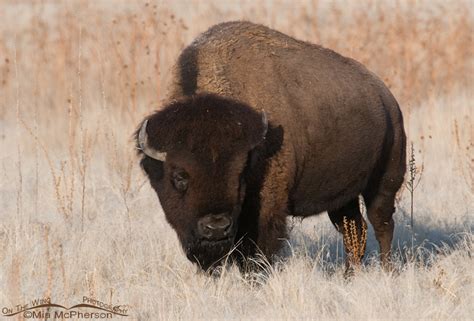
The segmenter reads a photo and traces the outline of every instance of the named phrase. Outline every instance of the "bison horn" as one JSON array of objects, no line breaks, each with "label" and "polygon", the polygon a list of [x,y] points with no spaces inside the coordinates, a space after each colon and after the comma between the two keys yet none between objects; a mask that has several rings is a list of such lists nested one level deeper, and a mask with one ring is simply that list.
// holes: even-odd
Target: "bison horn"
[{"label": "bison horn", "polygon": [[268,121],[267,116],[265,111],[262,111],[262,118],[263,128],[263,132],[262,136],[264,139],[267,133],[268,127]]},{"label": "bison horn", "polygon": [[146,130],[148,119],[146,119],[143,123],[139,131],[138,138],[138,145],[140,150],[146,155],[154,159],[161,161],[165,161],[166,157],[166,152],[161,152],[155,149],[148,145],[148,136]]}]

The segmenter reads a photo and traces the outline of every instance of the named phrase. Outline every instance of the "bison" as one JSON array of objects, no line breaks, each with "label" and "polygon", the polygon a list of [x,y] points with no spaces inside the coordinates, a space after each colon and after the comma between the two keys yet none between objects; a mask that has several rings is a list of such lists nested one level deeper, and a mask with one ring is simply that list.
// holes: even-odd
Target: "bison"
[{"label": "bison", "polygon": [[326,211],[337,230],[343,234],[348,262],[361,262],[365,249],[366,224],[359,209],[358,198],[362,195],[380,247],[382,263],[388,264],[394,227],[393,215],[395,195],[403,182],[406,165],[406,139],[401,111],[395,98],[380,79],[358,62],[323,47],[298,40],[259,24],[239,21],[217,24],[196,38],[180,55],[174,67],[166,104],[159,110],[145,118],[136,132],[136,141],[141,157],[141,166],[158,196],[168,222],[173,227],[188,258],[206,270],[219,266],[230,250],[237,263],[260,252],[271,261],[287,236],[286,217],[291,216],[307,217]]}]

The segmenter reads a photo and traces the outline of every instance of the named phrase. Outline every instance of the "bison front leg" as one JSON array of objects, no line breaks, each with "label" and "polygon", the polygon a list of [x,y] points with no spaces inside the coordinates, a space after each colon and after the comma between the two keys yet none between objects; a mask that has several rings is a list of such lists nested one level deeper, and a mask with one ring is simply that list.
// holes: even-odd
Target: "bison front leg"
[{"label": "bison front leg", "polygon": [[278,252],[287,236],[286,227],[286,218],[287,214],[286,211],[272,209],[261,211],[261,216],[259,220],[259,232],[257,242],[258,248],[270,263],[273,261],[273,256]]},{"label": "bison front leg", "polygon": [[328,212],[331,221],[338,231],[342,232],[346,256],[346,274],[352,273],[354,267],[360,266],[363,257],[365,253],[367,234],[367,225],[360,212],[358,199],[354,199],[338,210]]},{"label": "bison front leg", "polygon": [[288,183],[293,174],[289,155],[290,153],[283,148],[275,157],[271,159],[268,165],[260,194],[260,208],[258,226],[258,232],[257,245],[259,249],[271,263],[273,255],[281,248],[282,242],[287,238],[286,219],[288,212]]}]

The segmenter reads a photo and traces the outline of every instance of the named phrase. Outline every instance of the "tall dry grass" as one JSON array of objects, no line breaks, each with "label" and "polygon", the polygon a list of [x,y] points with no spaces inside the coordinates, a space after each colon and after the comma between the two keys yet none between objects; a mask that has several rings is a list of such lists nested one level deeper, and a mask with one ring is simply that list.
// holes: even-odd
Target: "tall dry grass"
[{"label": "tall dry grass", "polygon": [[[25,302],[37,296],[50,296],[59,304],[73,305],[85,294],[116,304],[132,305],[130,320],[183,319],[298,319],[315,317],[345,319],[411,318],[426,319],[467,318],[472,315],[472,223],[474,182],[473,77],[473,9],[470,1],[298,1],[230,2],[208,1],[151,2],[139,1],[4,1],[0,2],[0,250],[0,307]],[[324,215],[302,222],[292,221],[291,237],[284,252],[288,262],[262,281],[250,283],[232,269],[217,280],[198,275],[180,251],[175,235],[164,220],[159,204],[139,168],[130,137],[138,121],[147,113],[157,108],[165,96],[170,67],[183,47],[201,32],[219,21],[245,19],[264,24],[301,39],[321,44],[360,61],[384,79],[400,102],[405,118],[405,124],[419,167],[423,166],[423,176],[414,194],[414,229],[409,228],[410,200],[406,189],[401,192],[397,206],[396,259],[399,275],[386,275],[370,258],[351,284],[343,282],[342,241]],[[368,253],[376,249],[373,233],[369,230]]]},{"label": "tall dry grass", "polygon": [[[45,101],[40,110],[67,112],[69,106],[76,115],[79,109],[93,105],[94,109],[107,108],[123,117],[136,118],[137,111],[153,109],[163,96],[169,68],[182,48],[198,34],[213,24],[226,20],[245,19],[266,24],[301,39],[321,44],[358,60],[366,65],[388,83],[404,108],[437,93],[449,93],[455,88],[468,86],[473,80],[472,52],[473,30],[471,3],[467,1],[391,1],[387,2],[365,1],[361,4],[323,1],[301,1],[294,3],[283,1],[259,3],[248,2],[220,4],[216,1],[183,1],[176,3],[155,3],[142,1],[109,3],[72,1],[56,2],[25,2],[3,1],[0,53],[0,84],[2,91],[12,93],[16,90],[14,56],[16,52],[23,104],[33,107]],[[2,95],[0,102],[3,116],[14,103],[12,95]]]}]

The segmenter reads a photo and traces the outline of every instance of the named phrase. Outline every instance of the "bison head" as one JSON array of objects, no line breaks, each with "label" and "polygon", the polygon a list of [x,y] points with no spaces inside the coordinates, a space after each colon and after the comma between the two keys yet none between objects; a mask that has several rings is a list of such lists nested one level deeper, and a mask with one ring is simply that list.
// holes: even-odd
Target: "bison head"
[{"label": "bison head", "polygon": [[199,264],[203,269],[207,269],[222,259],[232,248],[238,227],[238,221],[246,191],[245,173],[250,165],[248,159],[250,152],[264,141],[268,126],[265,113],[258,112],[243,103],[209,94],[202,94],[172,102],[168,106],[145,119],[136,134],[137,146],[143,156],[141,164],[159,198],[167,220],[176,232],[183,248],[190,260]]}]

